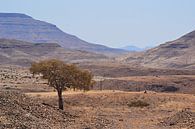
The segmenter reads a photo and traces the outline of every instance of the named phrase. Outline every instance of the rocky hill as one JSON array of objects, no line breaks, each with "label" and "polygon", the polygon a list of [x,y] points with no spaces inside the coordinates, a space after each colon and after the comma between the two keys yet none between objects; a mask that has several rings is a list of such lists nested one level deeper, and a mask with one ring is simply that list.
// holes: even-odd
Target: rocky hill
[{"label": "rocky hill", "polygon": [[73,62],[77,62],[94,60],[99,59],[106,59],[107,57],[103,55],[99,54],[95,54],[95,53],[78,50],[66,50],[59,45],[54,43],[47,43],[49,44],[41,43],[32,43],[21,41],[16,40],[0,39],[0,60],[1,60],[0,64],[7,64],[27,66],[30,65],[31,62],[43,59],[54,58],[56,58],[64,61]]},{"label": "rocky hill", "polygon": [[164,44],[159,45],[159,46],[142,53],[137,53],[131,54],[125,57],[124,57],[120,59],[126,62],[134,63],[134,64],[148,67],[165,68],[184,68],[191,69],[195,68],[195,31],[192,32],[187,34],[183,36],[176,40],[168,42]]},{"label": "rocky hill", "polygon": [[60,45],[65,48],[71,49],[82,50],[91,52],[102,53],[109,55],[118,54],[124,53],[125,51],[121,49],[115,49],[111,48],[101,45],[89,43],[76,37],[76,36],[65,33],[54,25],[43,21],[33,19],[33,18],[24,14],[12,13],[0,13],[0,38],[13,39],[25,41],[35,43],[56,43]]}]

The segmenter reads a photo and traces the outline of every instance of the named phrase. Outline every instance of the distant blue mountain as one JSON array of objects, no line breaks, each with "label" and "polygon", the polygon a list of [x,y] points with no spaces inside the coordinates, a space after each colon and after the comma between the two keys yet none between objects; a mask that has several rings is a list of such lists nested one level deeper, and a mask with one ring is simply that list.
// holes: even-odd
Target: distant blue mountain
[{"label": "distant blue mountain", "polygon": [[120,48],[128,51],[134,51],[132,52],[136,51],[134,52],[139,51],[143,51],[143,49],[135,46],[127,46]]},{"label": "distant blue mountain", "polygon": [[127,51],[136,52],[144,51],[149,49],[153,47],[138,48],[140,47],[129,45],[131,46],[127,46],[120,48]]}]

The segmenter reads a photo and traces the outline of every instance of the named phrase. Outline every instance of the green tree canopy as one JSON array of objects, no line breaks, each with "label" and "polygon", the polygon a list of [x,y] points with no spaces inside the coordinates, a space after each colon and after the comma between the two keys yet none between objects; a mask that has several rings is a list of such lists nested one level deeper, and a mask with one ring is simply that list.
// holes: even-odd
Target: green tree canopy
[{"label": "green tree canopy", "polygon": [[62,92],[67,89],[70,88],[85,90],[90,90],[90,88],[93,84],[94,83],[92,80],[93,76],[92,75],[89,71],[79,69],[76,65],[70,64],[66,64],[62,61],[54,59],[50,60],[48,60],[37,62],[39,63],[34,63],[31,65],[30,72],[33,74],[41,74],[43,78],[48,80],[48,85],[54,88],[55,88],[58,93],[59,101],[59,108],[63,110],[63,105]]}]

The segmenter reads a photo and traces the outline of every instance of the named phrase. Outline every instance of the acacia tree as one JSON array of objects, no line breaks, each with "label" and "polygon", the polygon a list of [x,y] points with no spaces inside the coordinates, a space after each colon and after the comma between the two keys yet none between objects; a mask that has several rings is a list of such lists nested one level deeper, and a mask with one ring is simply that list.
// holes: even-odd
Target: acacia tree
[{"label": "acacia tree", "polygon": [[89,90],[91,86],[92,86],[94,82],[92,80],[93,76],[92,75],[89,71],[82,70],[80,69],[76,66],[72,64],[66,64],[60,60],[52,59],[50,60],[41,61],[37,63],[33,63],[31,66],[30,71],[33,75],[36,74],[41,74],[43,78],[48,80],[48,85],[52,87],[57,91],[58,95],[59,105],[59,109],[64,109],[62,93],[63,91],[68,89],[71,88],[86,90]]}]

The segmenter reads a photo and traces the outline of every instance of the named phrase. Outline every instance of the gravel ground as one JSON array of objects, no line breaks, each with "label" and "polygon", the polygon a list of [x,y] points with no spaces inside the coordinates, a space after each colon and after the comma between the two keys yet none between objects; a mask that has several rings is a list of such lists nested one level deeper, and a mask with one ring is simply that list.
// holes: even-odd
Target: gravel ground
[{"label": "gravel ground", "polygon": [[160,125],[167,127],[167,126],[170,127],[186,128],[189,129],[195,129],[195,112],[191,112],[190,110],[186,109],[184,110],[183,110],[179,112],[172,116],[165,119],[163,119],[165,120],[161,122]]},{"label": "gravel ground", "polygon": [[38,100],[34,100],[29,98],[24,95],[19,93],[20,92],[0,92],[0,128],[11,129],[15,128],[18,129],[59,129],[67,127],[70,123],[75,121],[74,120],[75,116],[63,111],[59,110],[55,108],[38,102]]}]

